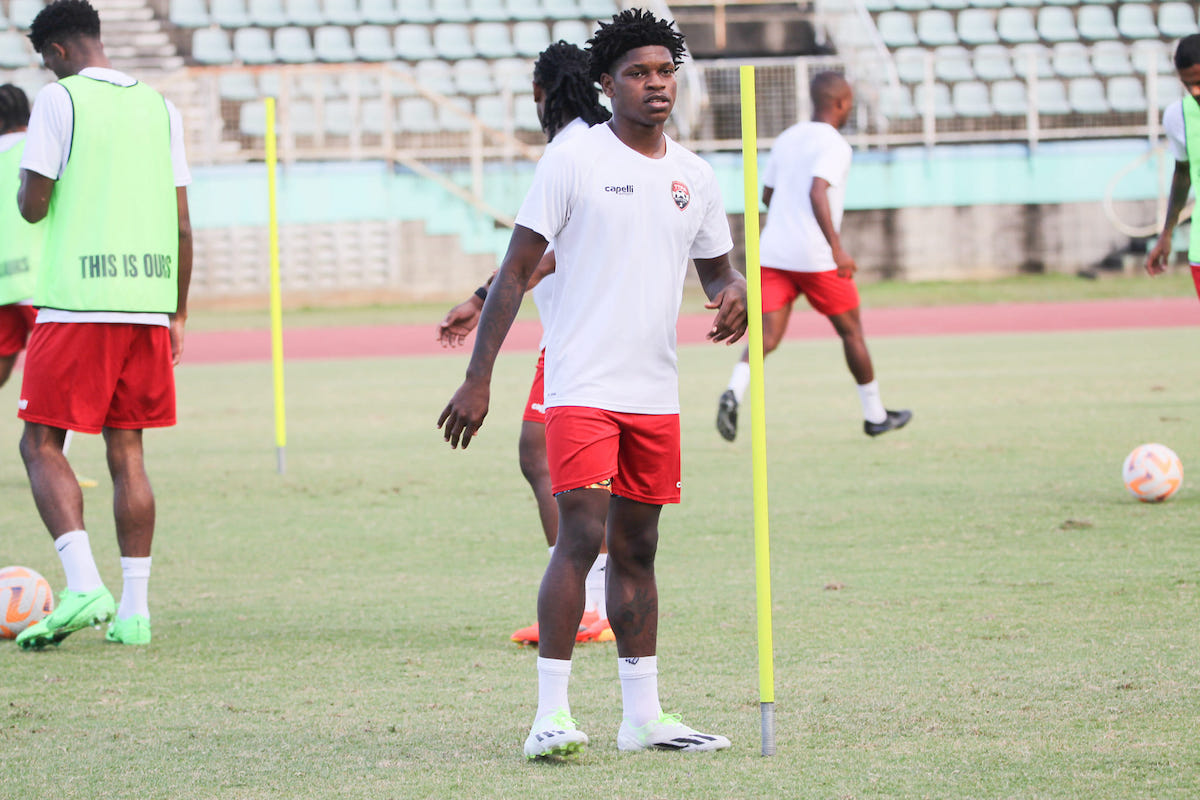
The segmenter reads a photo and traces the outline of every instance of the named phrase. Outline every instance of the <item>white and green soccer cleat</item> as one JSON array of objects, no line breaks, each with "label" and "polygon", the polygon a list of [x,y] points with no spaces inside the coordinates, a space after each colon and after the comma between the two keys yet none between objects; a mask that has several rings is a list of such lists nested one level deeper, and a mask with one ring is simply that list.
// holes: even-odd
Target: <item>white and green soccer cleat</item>
[{"label": "white and green soccer cleat", "polygon": [[730,747],[730,741],[724,736],[702,733],[683,724],[679,715],[663,713],[658,719],[636,728],[624,720],[620,727],[617,740],[619,751],[635,751],[653,749],[689,752],[700,752],[720,750]]},{"label": "white and green soccer cleat", "polygon": [[110,592],[102,586],[89,592],[75,592],[65,589],[59,594],[57,606],[52,613],[18,635],[16,642],[22,650],[41,649],[51,644],[57,645],[70,634],[87,627],[98,627],[112,618],[116,610],[116,605]]},{"label": "white and green soccer cleat", "polygon": [[115,619],[110,623],[105,636],[107,642],[130,645],[142,645],[149,644],[151,640],[151,630],[150,619],[146,616],[138,614],[125,619]]},{"label": "white and green soccer cleat", "polygon": [[576,729],[576,722],[565,710],[559,710],[535,721],[524,745],[524,754],[529,760],[557,756],[566,756],[580,751],[588,742],[587,734]]}]

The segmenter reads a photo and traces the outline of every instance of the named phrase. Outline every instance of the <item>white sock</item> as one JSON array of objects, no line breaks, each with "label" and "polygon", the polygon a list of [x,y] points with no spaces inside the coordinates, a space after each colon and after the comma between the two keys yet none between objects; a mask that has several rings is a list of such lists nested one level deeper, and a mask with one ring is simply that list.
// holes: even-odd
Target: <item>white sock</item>
[{"label": "white sock", "polygon": [[537,661],[538,683],[538,707],[535,717],[535,721],[560,710],[570,713],[568,694],[568,686],[572,661],[545,658],[538,656]]},{"label": "white sock", "polygon": [[606,588],[605,581],[608,553],[600,553],[590,569],[585,579],[585,610],[595,610],[600,619],[607,619],[606,604]]},{"label": "white sock", "polygon": [[659,718],[662,712],[658,694],[657,677],[657,660],[655,655],[636,658],[620,658],[618,662],[618,671],[622,688],[624,720],[634,727],[640,727]]},{"label": "white sock", "polygon": [[89,536],[85,530],[76,530],[65,533],[53,541],[61,560],[67,580],[67,589],[74,592],[88,592],[103,587],[103,582],[98,572],[90,547]]},{"label": "white sock", "polygon": [[733,370],[728,388],[733,391],[735,398],[740,405],[743,401],[743,399],[750,382],[750,367],[747,361],[739,361],[735,366]]},{"label": "white sock", "polygon": [[862,408],[864,419],[872,423],[880,423],[885,421],[887,417],[886,411],[882,403],[877,380],[873,380],[869,383],[857,385],[860,401]]},{"label": "white sock", "polygon": [[148,586],[151,570],[151,557],[121,557],[120,561],[124,579],[123,590],[117,613],[118,619],[125,619],[138,614],[149,617],[148,600]]}]

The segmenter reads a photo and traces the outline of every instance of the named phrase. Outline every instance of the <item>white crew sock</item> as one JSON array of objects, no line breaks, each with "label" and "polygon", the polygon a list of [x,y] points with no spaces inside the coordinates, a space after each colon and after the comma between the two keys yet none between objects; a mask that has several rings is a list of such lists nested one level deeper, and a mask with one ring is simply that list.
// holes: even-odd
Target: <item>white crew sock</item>
[{"label": "white crew sock", "polygon": [[624,720],[634,727],[640,727],[659,718],[662,713],[658,692],[657,679],[657,660],[655,655],[635,658],[619,658],[618,669],[622,690]]},{"label": "white crew sock", "polygon": [[545,658],[538,656],[537,661],[538,683],[538,707],[535,717],[535,721],[562,709],[569,714],[568,686],[572,661]]},{"label": "white crew sock", "polygon": [[728,388],[733,391],[735,398],[740,405],[743,401],[744,396],[750,382],[750,367],[748,362],[743,361],[739,361],[735,366],[733,370]]},{"label": "white crew sock", "polygon": [[117,614],[118,619],[126,619],[134,615],[149,617],[148,600],[148,586],[151,570],[151,557],[121,557],[120,561],[124,579],[123,590]]},{"label": "white crew sock", "polygon": [[67,578],[67,589],[74,592],[89,592],[102,587],[103,582],[98,572],[90,547],[89,536],[85,530],[76,530],[65,533],[53,541],[61,561]]},{"label": "white crew sock", "polygon": [[606,602],[606,586],[605,581],[608,553],[600,553],[590,569],[585,579],[585,610],[595,610],[600,619],[607,619]]},{"label": "white crew sock", "polygon": [[873,380],[869,383],[857,385],[858,392],[863,414],[865,420],[872,423],[883,423],[887,418],[887,414],[882,402],[877,380]]}]

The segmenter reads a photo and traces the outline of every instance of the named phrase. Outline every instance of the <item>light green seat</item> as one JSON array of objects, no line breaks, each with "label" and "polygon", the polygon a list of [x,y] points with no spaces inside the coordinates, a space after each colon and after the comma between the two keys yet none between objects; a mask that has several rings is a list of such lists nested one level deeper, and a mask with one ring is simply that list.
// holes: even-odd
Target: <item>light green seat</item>
[{"label": "light green seat", "polygon": [[285,26],[277,30],[274,38],[275,50],[278,59],[283,62],[296,64],[311,63],[317,59],[307,29],[296,26]]}]

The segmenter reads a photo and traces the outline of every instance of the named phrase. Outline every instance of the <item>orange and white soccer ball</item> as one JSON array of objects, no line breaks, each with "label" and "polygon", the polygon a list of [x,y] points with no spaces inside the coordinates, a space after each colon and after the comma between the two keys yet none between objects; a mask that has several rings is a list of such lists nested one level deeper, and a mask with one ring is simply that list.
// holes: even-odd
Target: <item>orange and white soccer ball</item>
[{"label": "orange and white soccer ball", "polygon": [[1148,443],[1136,447],[1123,462],[1122,475],[1126,488],[1141,501],[1150,503],[1163,501],[1176,492],[1183,483],[1183,469],[1181,461],[1175,452],[1164,445],[1156,443]]},{"label": "orange and white soccer ball", "polygon": [[22,631],[39,621],[54,609],[54,600],[51,587],[45,578],[33,569],[20,566],[10,566],[0,569],[0,639],[14,639]]}]

